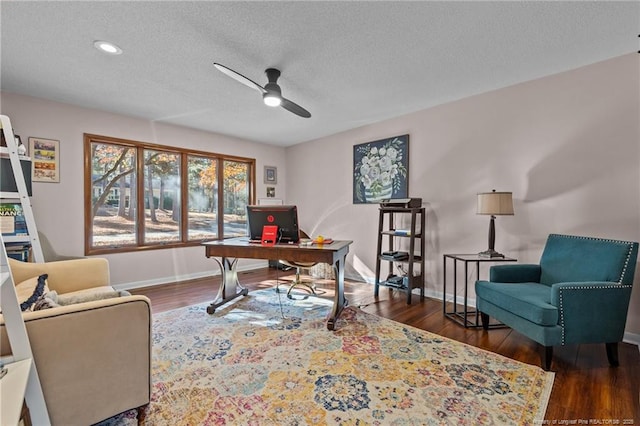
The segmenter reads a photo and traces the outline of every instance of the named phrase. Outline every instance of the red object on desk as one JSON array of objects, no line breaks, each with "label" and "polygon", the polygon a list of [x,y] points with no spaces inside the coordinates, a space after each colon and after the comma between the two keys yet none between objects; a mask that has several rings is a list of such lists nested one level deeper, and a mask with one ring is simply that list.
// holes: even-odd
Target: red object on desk
[{"label": "red object on desk", "polygon": [[261,244],[265,246],[272,246],[276,244],[278,233],[278,226],[274,225],[263,225],[263,231],[261,240]]}]

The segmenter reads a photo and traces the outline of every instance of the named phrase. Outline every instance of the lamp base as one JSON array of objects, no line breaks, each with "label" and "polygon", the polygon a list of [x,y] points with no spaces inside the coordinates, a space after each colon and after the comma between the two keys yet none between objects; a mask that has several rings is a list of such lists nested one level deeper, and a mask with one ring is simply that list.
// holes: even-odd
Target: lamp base
[{"label": "lamp base", "polygon": [[506,256],[492,249],[488,249],[488,250],[478,253],[479,258],[480,257],[493,258],[503,258]]}]

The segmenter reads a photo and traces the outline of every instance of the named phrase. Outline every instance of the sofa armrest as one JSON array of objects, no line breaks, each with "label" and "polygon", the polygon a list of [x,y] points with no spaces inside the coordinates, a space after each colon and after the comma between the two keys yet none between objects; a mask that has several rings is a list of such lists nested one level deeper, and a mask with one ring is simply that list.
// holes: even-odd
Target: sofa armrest
[{"label": "sofa armrest", "polygon": [[511,283],[526,282],[539,282],[541,271],[540,265],[534,264],[516,264],[514,265],[495,265],[490,268],[490,281],[493,282]]},{"label": "sofa armrest", "polygon": [[[149,298],[142,296],[127,296],[83,303],[27,313],[23,315],[33,354],[52,424],[93,424],[124,411],[148,404],[150,400],[151,382],[151,311]],[[3,352],[7,336],[3,336]]]},{"label": "sofa armrest", "polygon": [[632,286],[624,285],[614,282],[564,282],[551,285],[551,304],[558,307],[559,315],[559,324],[563,329],[563,343],[609,343],[622,341],[625,327]]},{"label": "sofa armrest", "polygon": [[84,259],[78,259],[43,263],[21,262],[14,259],[9,259],[9,264],[13,277],[15,283],[19,283],[42,274],[48,274],[48,286],[50,290],[54,290],[61,294],[96,287],[110,285],[109,265],[107,259],[103,258],[86,258]]}]

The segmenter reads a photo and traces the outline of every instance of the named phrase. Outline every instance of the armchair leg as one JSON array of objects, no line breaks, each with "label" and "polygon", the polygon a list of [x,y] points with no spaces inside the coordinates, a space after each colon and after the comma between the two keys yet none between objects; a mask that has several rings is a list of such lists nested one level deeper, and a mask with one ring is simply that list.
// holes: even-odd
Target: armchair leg
[{"label": "armchair leg", "polygon": [[489,330],[489,325],[490,319],[488,314],[481,312],[480,313],[482,326],[484,330]]},{"label": "armchair leg", "polygon": [[545,371],[550,371],[552,361],[553,353],[553,347],[551,346],[543,346],[542,349],[541,355],[542,367]]},{"label": "armchair leg", "polygon": [[141,406],[136,409],[137,411],[137,421],[138,425],[142,425],[146,416],[146,411],[149,405],[150,404],[146,404],[142,406]]},{"label": "armchair leg", "polygon": [[606,351],[608,360],[610,365],[614,367],[620,366],[619,365],[618,350],[618,346],[617,342],[613,342],[615,343],[606,343]]}]

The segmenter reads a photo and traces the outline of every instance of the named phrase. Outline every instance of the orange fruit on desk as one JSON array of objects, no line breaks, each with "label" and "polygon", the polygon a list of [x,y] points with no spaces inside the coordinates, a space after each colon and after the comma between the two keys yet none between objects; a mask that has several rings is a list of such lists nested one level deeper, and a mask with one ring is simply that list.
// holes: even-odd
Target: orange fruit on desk
[{"label": "orange fruit on desk", "polygon": [[316,242],[319,244],[322,244],[324,241],[324,237],[321,235],[320,235],[316,238]]}]

